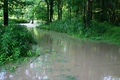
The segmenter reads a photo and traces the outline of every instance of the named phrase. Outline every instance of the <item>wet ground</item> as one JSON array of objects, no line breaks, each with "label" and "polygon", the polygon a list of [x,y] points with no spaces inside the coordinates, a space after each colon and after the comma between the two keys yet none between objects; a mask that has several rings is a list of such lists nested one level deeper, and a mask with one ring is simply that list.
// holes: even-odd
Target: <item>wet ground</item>
[{"label": "wet ground", "polygon": [[31,21],[28,23],[22,23],[19,25],[24,25],[28,27],[35,27],[39,25],[40,23],[36,20],[35,19],[33,24]]},{"label": "wet ground", "polygon": [[0,73],[0,80],[120,80],[120,47],[113,45],[102,43],[100,42],[86,41],[73,38],[65,34],[49,31],[40,30],[35,28],[30,28],[27,30],[30,30],[34,35],[38,43],[37,47],[40,52],[42,55],[34,59],[33,58],[29,61],[26,63],[17,68],[15,72],[11,73],[4,70],[3,69]]}]

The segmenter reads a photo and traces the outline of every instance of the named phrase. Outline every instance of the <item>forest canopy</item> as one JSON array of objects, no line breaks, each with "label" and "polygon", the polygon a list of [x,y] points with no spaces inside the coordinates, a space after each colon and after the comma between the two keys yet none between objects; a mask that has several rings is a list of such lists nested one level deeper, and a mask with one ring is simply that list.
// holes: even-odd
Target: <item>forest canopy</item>
[{"label": "forest canopy", "polygon": [[[109,22],[115,25],[120,25],[120,0],[86,0],[1,0],[0,3],[0,15],[3,19],[3,14],[5,15],[4,18],[5,16],[4,20],[6,21],[5,25],[7,23],[7,14],[9,14],[9,18],[13,17],[18,19],[20,18],[24,18],[29,19],[33,18],[46,21],[47,22],[51,22],[55,20],[70,19],[76,18],[76,19],[84,22],[86,27],[90,26],[90,22],[91,20],[95,20],[101,22]],[[4,10],[4,13],[1,12]]]}]

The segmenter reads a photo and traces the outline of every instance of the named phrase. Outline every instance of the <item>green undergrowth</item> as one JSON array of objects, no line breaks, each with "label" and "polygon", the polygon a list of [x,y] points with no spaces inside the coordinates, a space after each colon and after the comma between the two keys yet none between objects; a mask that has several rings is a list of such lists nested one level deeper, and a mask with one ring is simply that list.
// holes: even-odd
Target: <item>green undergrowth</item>
[{"label": "green undergrowth", "polygon": [[9,23],[29,23],[29,21],[25,19],[9,19]]},{"label": "green undergrowth", "polygon": [[114,26],[106,22],[101,23],[96,21],[91,21],[91,23],[90,27],[84,27],[83,23],[76,20],[64,20],[60,21],[55,21],[49,24],[44,24],[46,25],[39,26],[39,28],[44,29],[51,30],[59,32],[66,33],[73,36],[84,39],[94,40],[98,40],[103,42],[107,42],[107,43],[120,45],[120,26]]},{"label": "green undergrowth", "polygon": [[69,75],[62,74],[58,75],[63,79],[61,80],[78,80],[75,76]]},{"label": "green undergrowth", "polygon": [[36,43],[36,42],[33,37],[31,33],[29,32],[25,26],[15,25],[10,25],[8,26],[1,26],[0,29],[0,65],[6,64],[10,62],[13,62],[19,59],[25,57],[23,58],[28,57],[29,57],[33,55],[31,49],[32,49],[32,45]]},{"label": "green undergrowth", "polygon": [[[9,19],[9,24],[14,24],[25,23],[29,23],[29,21],[25,19]],[[0,24],[1,26],[4,22],[3,19],[0,19]]]}]

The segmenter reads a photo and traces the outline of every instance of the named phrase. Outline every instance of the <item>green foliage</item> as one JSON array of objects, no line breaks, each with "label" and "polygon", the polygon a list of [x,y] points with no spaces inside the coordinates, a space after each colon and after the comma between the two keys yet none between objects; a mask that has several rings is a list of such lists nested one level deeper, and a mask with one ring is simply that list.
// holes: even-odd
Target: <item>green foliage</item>
[{"label": "green foliage", "polygon": [[[110,26],[109,29],[105,32],[107,33],[103,34],[103,38],[106,40],[109,40],[109,42],[112,41],[110,42],[117,43],[119,46],[120,44],[120,27],[113,27],[112,25],[112,29]],[[107,36],[107,37],[106,38],[106,36]]]},{"label": "green foliage", "polygon": [[85,28],[85,33],[86,37],[92,36],[95,37],[101,36],[103,34],[107,31],[107,26],[105,25],[109,25],[108,24],[104,22],[105,23],[101,23],[96,21],[91,21],[91,25],[90,26],[92,27],[89,27]]},{"label": "green foliage", "polygon": [[27,28],[23,26],[15,25],[11,25],[7,27],[2,27],[0,30],[0,64],[3,64],[7,62],[16,60],[21,57],[31,56],[30,49],[31,49],[31,45],[35,42],[32,37],[31,33],[27,31]]},{"label": "green foliage", "polygon": [[4,22],[2,21],[4,20],[0,19],[0,27],[3,27],[2,23]]},{"label": "green foliage", "polygon": [[78,23],[78,21],[76,20],[71,20],[73,21],[68,20],[64,20],[62,21],[55,21],[51,23],[48,25],[48,24],[40,26],[41,30],[43,27],[43,29],[52,30],[60,32],[64,32],[70,34],[77,33],[78,32],[78,28],[83,25],[81,24],[83,23]]},{"label": "green foliage", "polygon": [[42,19],[40,20],[46,21],[47,19],[46,12],[47,11],[43,9],[45,8],[40,8],[36,10],[37,12],[35,16],[36,17],[39,19]]},{"label": "green foliage", "polygon": [[114,26],[106,22],[101,23],[96,21],[92,21],[91,26],[90,28],[84,29],[86,30],[84,34],[85,36],[86,37],[97,40],[101,40],[107,42],[105,41],[117,44],[120,44],[120,36],[119,38],[120,34],[120,27]]},{"label": "green foliage", "polygon": [[92,21],[91,20],[91,24],[90,27],[84,27],[82,22],[78,22],[77,20],[68,20],[66,21],[56,21],[49,24],[40,26],[41,29],[53,30],[59,32],[67,33],[74,36],[84,38],[95,40],[101,40],[103,41],[112,43],[120,45],[120,27],[117,27],[110,24],[106,22],[100,23],[102,22]]},{"label": "green foliage", "polygon": [[62,80],[78,80],[75,76],[71,75],[60,74],[59,76],[62,77]]},{"label": "green foliage", "polygon": [[28,23],[28,20],[22,19],[9,19],[9,23]]}]

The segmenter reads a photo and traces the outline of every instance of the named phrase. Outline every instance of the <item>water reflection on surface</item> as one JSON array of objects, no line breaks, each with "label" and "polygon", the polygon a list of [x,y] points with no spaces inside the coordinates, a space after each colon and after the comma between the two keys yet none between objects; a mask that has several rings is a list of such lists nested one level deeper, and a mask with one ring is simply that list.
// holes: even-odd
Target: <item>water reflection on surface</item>
[{"label": "water reflection on surface", "polygon": [[34,36],[39,44],[38,43],[38,47],[41,51],[41,53],[45,53],[34,60],[25,64],[23,64],[20,68],[19,66],[15,72],[16,73],[9,73],[6,71],[0,73],[0,80],[120,80],[120,47],[112,45],[102,43],[98,42],[94,42],[79,40],[71,37],[65,34],[58,33],[50,31],[36,30],[38,29],[33,28],[29,28],[29,29],[34,35]]}]

